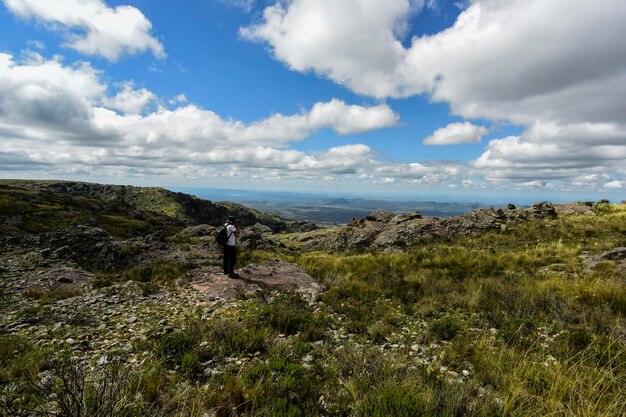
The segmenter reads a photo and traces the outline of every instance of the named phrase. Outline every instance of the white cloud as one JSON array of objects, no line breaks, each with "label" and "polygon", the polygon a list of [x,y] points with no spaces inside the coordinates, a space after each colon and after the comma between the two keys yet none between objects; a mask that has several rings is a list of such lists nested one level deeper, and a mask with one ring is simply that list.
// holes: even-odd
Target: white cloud
[{"label": "white cloud", "polygon": [[608,170],[614,172],[626,162],[626,126],[611,124],[593,124],[585,123],[563,126],[551,123],[536,123],[520,136],[513,136],[501,139],[492,140],[483,154],[473,162],[473,166],[483,171],[489,177],[507,179],[546,179],[553,178],[578,180],[582,176],[604,173]]},{"label": "white cloud", "polygon": [[453,123],[449,124],[445,127],[437,129],[434,133],[423,140],[423,143],[427,145],[444,145],[465,144],[480,143],[483,135],[487,134],[489,130],[482,126],[476,126],[469,122],[463,122],[459,123]]},{"label": "white cloud", "polygon": [[[590,116],[602,119],[620,114],[613,106],[618,97],[605,104],[608,86],[616,86],[626,75],[626,44],[614,41],[625,36],[626,5],[620,0],[603,0],[601,6],[595,3],[565,0],[476,0],[461,13],[453,26],[435,35],[414,38],[407,49],[401,44],[401,28],[406,27],[412,9],[410,0],[369,1],[327,0],[295,0],[279,3],[265,9],[263,20],[259,24],[240,30],[247,39],[267,42],[276,57],[298,71],[314,71],[357,92],[378,97],[398,97],[430,93],[435,100],[451,102],[454,112],[467,117],[484,117],[526,123],[540,119],[586,121]],[[582,103],[570,98],[585,98]],[[599,107],[589,106],[590,100]]]},{"label": "white cloud", "polygon": [[62,65],[58,60],[45,60],[40,56],[32,55],[30,60],[22,65],[15,64],[11,55],[0,53],[0,131],[11,132],[15,136],[20,136],[44,138],[53,130],[56,137],[63,139],[80,136],[82,131],[89,128],[89,122],[92,116],[92,103],[106,92],[106,87],[100,83],[97,71],[88,64],[78,64],[70,67]]},{"label": "white cloud", "polygon": [[133,89],[133,82],[127,82],[123,84],[122,90],[117,93],[117,95],[111,98],[106,98],[102,101],[107,107],[122,111],[127,114],[140,114],[152,103],[157,99],[156,95],[150,91],[144,88],[137,90]]},{"label": "white cloud", "polygon": [[342,101],[334,99],[326,103],[316,103],[311,110],[308,116],[308,120],[313,126],[324,127],[331,127],[341,134],[349,134],[360,133],[383,127],[390,127],[396,125],[399,119],[392,109],[385,104],[381,104],[371,107],[364,107],[356,105],[348,105]]},{"label": "white cloud", "polygon": [[288,2],[280,1],[264,10],[263,18],[256,24],[240,30],[244,38],[267,43],[275,58],[284,62],[293,70],[303,72],[313,71],[358,93],[381,98],[427,94],[433,101],[449,103],[453,114],[472,119],[480,118],[530,127],[522,135],[492,141],[483,155],[473,164],[491,178],[545,180],[552,178],[567,179],[609,171],[615,173],[625,164],[626,128],[623,118],[626,108],[626,43],[619,40],[626,38],[626,3],[622,0],[602,0],[598,2],[562,0],[476,0],[460,3],[461,12],[453,26],[436,34],[414,38],[402,44],[405,29],[410,23],[412,5],[409,0],[368,1],[332,0],[293,0]]},{"label": "white cloud", "polygon": [[250,12],[255,4],[256,0],[218,0],[219,3],[226,5],[235,7],[240,8],[246,11],[246,12]]},{"label": "white cloud", "polygon": [[406,27],[406,18],[412,10],[409,0],[365,1],[309,0],[295,0],[288,3],[279,2],[263,11],[264,20],[261,24],[240,30],[242,35],[246,39],[269,42],[276,58],[287,63],[291,69],[302,72],[315,71],[360,93],[365,93],[381,97],[388,95],[396,83],[393,77],[395,69],[401,61],[405,50],[395,35]]},{"label": "white cloud", "polygon": [[[148,105],[156,101],[156,96],[147,89],[136,90],[131,83],[125,83],[114,97],[107,96],[108,86],[100,78],[98,71],[86,64],[67,66],[56,60],[47,60],[38,55],[32,55],[29,61],[17,63],[9,54],[0,54],[0,154],[4,170],[26,169],[36,165],[47,165],[46,172],[84,172],[107,170],[111,172],[178,172],[181,166],[209,167],[222,164],[232,172],[240,170],[270,170],[274,176],[293,175],[304,177],[331,175],[362,175],[374,164],[372,151],[368,146],[360,144],[340,146],[316,153],[306,153],[289,148],[292,143],[303,139],[319,129],[328,128],[344,135],[394,126],[399,118],[385,103],[367,107],[350,105],[338,100],[314,104],[310,110],[304,110],[292,115],[274,114],[262,120],[247,124],[237,120],[225,119],[211,111],[189,104],[171,110],[160,106],[145,114]],[[184,101],[182,94],[175,101]],[[110,109],[121,110],[121,114]]]},{"label": "white cloud", "polygon": [[603,188],[610,189],[622,189],[623,187],[623,183],[620,181],[612,181],[605,183],[603,186]]},{"label": "white cloud", "polygon": [[31,40],[27,41],[27,46],[30,48],[35,49],[42,50],[46,48],[46,46],[42,41],[36,40]]},{"label": "white cloud", "polygon": [[179,104],[183,104],[188,102],[188,100],[185,94],[182,93],[167,101],[171,105]]},{"label": "white cloud", "polygon": [[158,58],[165,58],[165,52],[162,43],[151,34],[152,24],[137,8],[130,6],[118,6],[114,8],[108,7],[102,0],[57,0],[53,1],[29,0],[3,0],[7,7],[16,15],[26,18],[33,18],[39,21],[50,24],[52,29],[63,29],[68,31],[68,41],[65,45],[87,55],[101,56],[111,61],[116,61],[123,55],[130,55],[150,51]]}]

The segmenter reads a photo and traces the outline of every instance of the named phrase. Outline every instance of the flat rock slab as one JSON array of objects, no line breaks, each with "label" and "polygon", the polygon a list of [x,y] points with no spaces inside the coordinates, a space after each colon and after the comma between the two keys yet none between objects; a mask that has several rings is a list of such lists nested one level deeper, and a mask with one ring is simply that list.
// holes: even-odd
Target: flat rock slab
[{"label": "flat rock slab", "polygon": [[235,298],[242,295],[249,296],[264,289],[293,291],[300,294],[306,298],[311,298],[325,289],[318,283],[299,266],[280,260],[269,260],[260,265],[252,265],[237,271],[239,278],[235,279],[227,277],[219,267],[209,267],[196,271],[192,278],[192,287],[198,291],[205,293],[209,298],[222,298],[226,299]]},{"label": "flat rock slab", "polygon": [[93,278],[93,274],[82,269],[62,266],[56,266],[46,270],[35,273],[30,273],[25,275],[27,285],[27,289],[45,288],[49,289],[53,288],[68,289],[77,288],[89,282]]}]

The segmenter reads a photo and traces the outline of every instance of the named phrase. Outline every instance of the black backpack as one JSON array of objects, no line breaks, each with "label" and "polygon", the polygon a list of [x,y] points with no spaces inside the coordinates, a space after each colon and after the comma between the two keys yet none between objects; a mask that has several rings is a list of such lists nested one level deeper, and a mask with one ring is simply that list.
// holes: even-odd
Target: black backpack
[{"label": "black backpack", "polygon": [[227,230],[226,226],[221,226],[217,231],[215,235],[215,237],[217,244],[221,245],[225,245],[226,244],[228,239]]}]

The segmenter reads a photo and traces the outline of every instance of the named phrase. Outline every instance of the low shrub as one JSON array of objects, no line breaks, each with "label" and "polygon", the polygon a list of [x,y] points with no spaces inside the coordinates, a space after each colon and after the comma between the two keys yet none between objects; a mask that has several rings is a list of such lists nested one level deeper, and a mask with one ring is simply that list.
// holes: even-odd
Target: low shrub
[{"label": "low shrub", "polygon": [[446,315],[438,320],[432,322],[430,326],[430,332],[435,336],[440,339],[445,340],[450,340],[454,338],[464,327],[464,323],[457,317],[450,315]]}]

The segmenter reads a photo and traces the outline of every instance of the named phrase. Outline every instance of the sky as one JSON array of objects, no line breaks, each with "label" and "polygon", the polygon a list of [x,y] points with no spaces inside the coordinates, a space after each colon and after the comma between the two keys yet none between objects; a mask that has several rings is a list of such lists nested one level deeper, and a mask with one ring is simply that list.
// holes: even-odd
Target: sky
[{"label": "sky", "polygon": [[624,0],[205,0],[170,1],[166,0],[0,0],[0,178],[72,179],[121,184],[319,192],[386,195],[493,198],[523,197],[531,200],[626,199],[626,7]]}]

